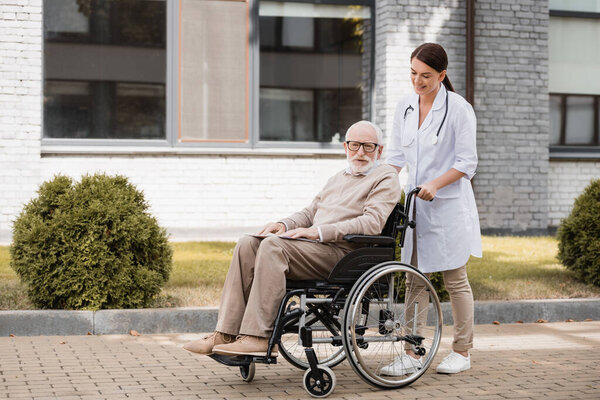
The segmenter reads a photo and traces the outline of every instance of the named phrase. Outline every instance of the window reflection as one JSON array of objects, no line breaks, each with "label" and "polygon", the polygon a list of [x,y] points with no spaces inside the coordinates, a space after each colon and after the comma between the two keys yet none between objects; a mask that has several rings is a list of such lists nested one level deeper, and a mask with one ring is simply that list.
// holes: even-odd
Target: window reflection
[{"label": "window reflection", "polygon": [[596,146],[600,145],[600,96],[596,95],[566,94],[550,94],[550,145],[561,146]]},{"label": "window reflection", "polygon": [[351,124],[368,116],[370,111],[369,96],[371,70],[370,17],[370,8],[365,6],[274,2],[260,1],[260,140],[267,141],[335,142],[343,140],[342,136]]},{"label": "window reflection", "polygon": [[561,111],[561,96],[551,95],[549,100],[550,110],[550,145],[560,144],[560,138],[562,118]]},{"label": "window reflection", "polygon": [[566,144],[592,144],[594,133],[594,101],[593,97],[573,96],[567,97],[566,114],[566,127],[567,137]]},{"label": "window reflection", "polygon": [[166,114],[165,99],[166,63],[166,2],[155,0],[44,0],[44,138],[107,138],[130,139],[164,139]]}]

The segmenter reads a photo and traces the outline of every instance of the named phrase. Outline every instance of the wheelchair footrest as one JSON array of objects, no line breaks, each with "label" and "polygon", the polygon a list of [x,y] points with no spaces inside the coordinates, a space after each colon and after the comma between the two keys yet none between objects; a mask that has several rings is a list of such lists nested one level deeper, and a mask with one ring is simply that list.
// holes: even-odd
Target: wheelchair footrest
[{"label": "wheelchair footrest", "polygon": [[208,356],[221,364],[229,366],[247,366],[252,363],[277,364],[277,357],[256,356],[246,355],[234,356],[230,356],[215,354],[213,354]]},{"label": "wheelchair footrest", "polygon": [[415,346],[421,346],[422,342],[424,339],[424,337],[417,335],[405,335],[407,336],[402,336],[398,339],[402,340],[406,341],[406,342]]}]

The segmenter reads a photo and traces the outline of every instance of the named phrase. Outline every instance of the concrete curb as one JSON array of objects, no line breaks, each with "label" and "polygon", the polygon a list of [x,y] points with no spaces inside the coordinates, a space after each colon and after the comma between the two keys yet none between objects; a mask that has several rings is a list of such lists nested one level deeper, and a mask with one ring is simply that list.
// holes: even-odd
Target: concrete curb
[{"label": "concrete curb", "polygon": [[[535,322],[541,319],[550,322],[555,322],[564,321],[570,319],[577,321],[582,321],[587,319],[600,320],[600,299],[595,298],[593,299],[558,299],[511,301],[479,301],[475,302],[475,324],[490,324],[496,321],[503,323],[514,323],[521,320],[525,323]],[[442,306],[444,324],[453,324],[451,308],[450,303],[443,303]]]},{"label": "concrete curb", "polygon": [[216,326],[217,314],[217,308],[209,307],[195,307],[191,308],[136,309],[128,310],[73,311],[59,310],[30,310],[0,311],[0,336],[7,336],[11,334],[18,336],[60,335],[115,334],[125,334],[131,330],[135,330],[141,333],[171,333],[204,332],[212,330]]},{"label": "concrete curb", "polygon": [[[217,315],[217,307],[192,307],[183,308],[83,311],[41,310],[28,310],[0,311],[0,336],[14,335],[19,336],[109,334],[126,334],[132,329],[144,334],[175,333],[192,333],[212,331],[216,325]],[[540,319],[552,322],[570,319],[581,321],[587,319],[600,320],[600,299],[560,299],[556,300],[497,301],[475,301],[475,324],[489,324],[495,321],[502,323],[535,322]],[[447,325],[452,324],[451,305],[443,302],[442,306],[444,322]]]}]

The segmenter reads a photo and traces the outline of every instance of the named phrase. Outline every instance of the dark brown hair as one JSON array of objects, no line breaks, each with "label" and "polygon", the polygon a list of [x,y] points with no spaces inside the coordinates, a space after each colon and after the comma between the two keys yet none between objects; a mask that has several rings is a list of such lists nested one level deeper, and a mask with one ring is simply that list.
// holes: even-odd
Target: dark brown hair
[{"label": "dark brown hair", "polygon": [[[410,57],[411,62],[415,57],[435,70],[440,73],[445,70],[447,70],[448,62],[448,58],[444,49],[441,45],[434,43],[423,43],[413,51]],[[443,83],[447,90],[454,92],[455,91],[449,79],[447,73],[442,83]]]}]

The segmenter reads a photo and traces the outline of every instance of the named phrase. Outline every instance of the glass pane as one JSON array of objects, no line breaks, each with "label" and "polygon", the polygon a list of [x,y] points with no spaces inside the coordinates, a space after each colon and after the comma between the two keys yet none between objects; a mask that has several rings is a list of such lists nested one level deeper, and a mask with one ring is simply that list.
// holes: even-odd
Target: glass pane
[{"label": "glass pane", "polygon": [[85,82],[55,81],[45,80],[44,97],[44,129],[45,137],[54,138],[60,138],[64,137],[73,138],[85,138],[90,137],[91,121],[91,112],[90,107],[91,103],[90,88],[89,83]]},{"label": "glass pane", "polygon": [[600,12],[600,0],[579,0],[575,1],[571,0],[550,0],[549,5],[550,10],[565,10],[569,11],[592,12]]},{"label": "glass pane", "polygon": [[[310,122],[314,119],[313,114],[315,100],[313,91],[301,90],[277,89],[268,89],[262,88],[260,91],[260,106],[261,140],[306,141],[313,141],[313,127]],[[284,125],[280,124],[282,120],[288,122]]]},{"label": "glass pane", "polygon": [[123,83],[116,84],[116,138],[130,138],[141,137],[149,139],[159,139],[165,136],[163,128],[166,122],[164,118],[165,102],[165,90],[164,86],[151,85],[147,84]]},{"label": "glass pane", "polygon": [[566,144],[592,144],[593,140],[593,129],[594,107],[593,97],[568,96],[567,98],[566,125]]},{"label": "glass pane", "polygon": [[165,96],[164,85],[139,84],[134,83],[93,82],[59,81],[46,80],[45,85],[44,129],[46,138],[89,138],[100,139],[105,138],[128,139],[164,139],[165,113]]},{"label": "glass pane", "polygon": [[248,13],[247,3],[236,1],[204,1],[182,0],[181,41],[182,50],[180,71],[181,121],[179,138],[183,141],[216,141],[243,142],[247,141],[247,69],[248,35],[247,31]]},{"label": "glass pane", "polygon": [[44,4],[44,138],[80,138],[165,139],[166,101],[165,87],[166,75],[166,2],[162,0],[98,0],[86,2],[75,0],[45,0]]},{"label": "glass pane", "polygon": [[561,97],[551,95],[549,100],[550,108],[550,145],[554,145],[559,144],[560,140],[560,136],[561,122],[562,121],[561,114]]},{"label": "glass pane", "polygon": [[600,79],[596,78],[600,61],[600,19],[592,18],[572,18],[551,16],[549,23],[548,48],[549,64],[549,91],[555,93],[592,94],[600,94]]},{"label": "glass pane", "polygon": [[333,5],[261,1],[259,10],[260,20],[260,140],[277,141],[328,142],[341,142],[347,128],[358,120],[369,117],[370,109],[371,44],[370,19],[370,7],[354,5]]}]

